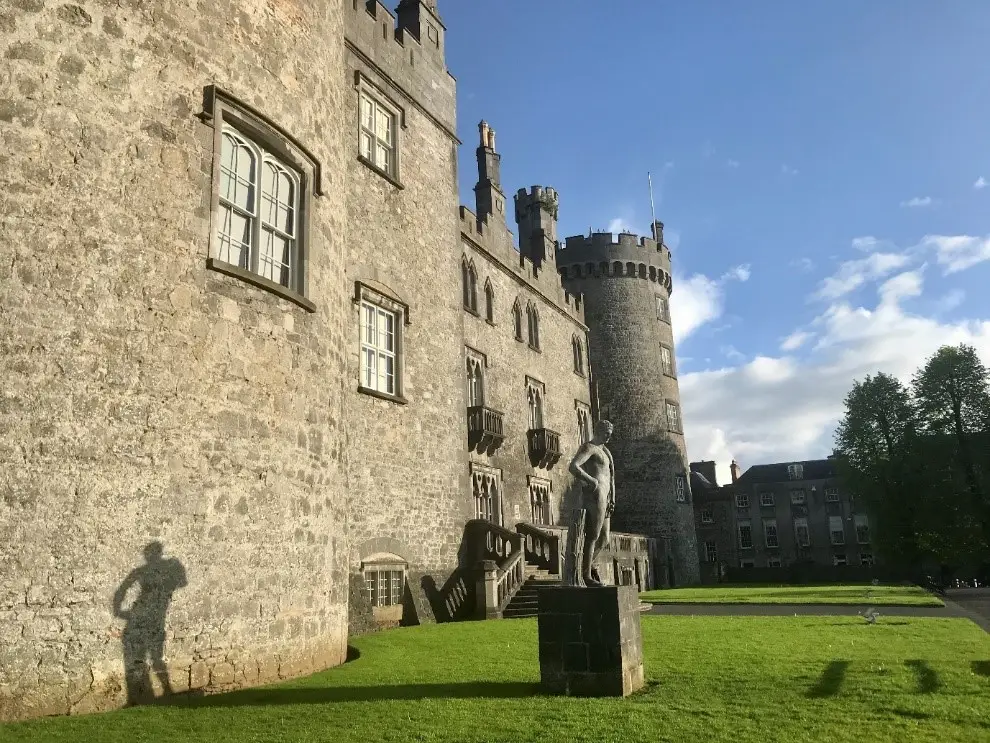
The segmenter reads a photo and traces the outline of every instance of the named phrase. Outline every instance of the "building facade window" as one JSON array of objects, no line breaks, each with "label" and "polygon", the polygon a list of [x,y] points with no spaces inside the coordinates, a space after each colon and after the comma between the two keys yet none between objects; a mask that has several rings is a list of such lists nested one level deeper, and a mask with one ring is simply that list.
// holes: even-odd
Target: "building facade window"
[{"label": "building facade window", "polygon": [[674,366],[674,357],[672,349],[665,345],[661,344],[660,348],[661,356],[661,362],[662,370],[665,375],[673,377],[676,376]]},{"label": "building facade window", "polygon": [[751,558],[744,558],[740,560],[740,567],[744,569],[751,569],[755,567],[755,560]]},{"label": "building facade window", "polygon": [[868,552],[864,552],[860,554],[860,561],[861,565],[869,567],[873,566],[875,563],[873,554]]},{"label": "building facade window", "polygon": [[810,538],[810,533],[807,518],[804,517],[794,518],[795,539],[798,546],[805,547],[809,547],[811,543]]},{"label": "building facade window", "polygon": [[495,524],[502,525],[501,471],[478,463],[470,463],[471,471],[472,487],[475,504],[475,517]]},{"label": "building facade window", "polygon": [[788,475],[789,479],[794,480],[803,480],[803,465],[795,463],[787,465]]},{"label": "building facade window", "polygon": [[737,526],[738,541],[740,549],[749,549],[753,548],[752,530],[751,522],[748,520],[740,520]]},{"label": "building facade window", "polygon": [[826,487],[824,493],[826,502],[839,502],[839,493],[837,488],[833,487]]},{"label": "building facade window", "polygon": [[542,382],[526,377],[526,390],[529,413],[529,430],[543,429],[544,411],[543,406],[545,394],[545,387]]},{"label": "building facade window", "polygon": [[539,314],[537,308],[531,302],[527,306],[528,340],[529,346],[535,350],[540,350],[540,343]]},{"label": "building facade window", "polygon": [[790,499],[792,504],[797,505],[804,505],[806,502],[806,495],[804,489],[796,489],[790,491]]},{"label": "building facade window", "polygon": [[462,262],[462,284],[463,304],[464,308],[474,313],[477,313],[477,273],[472,262],[463,257]]},{"label": "building facade window", "polygon": [[833,566],[847,566],[847,559],[845,554],[834,554],[833,557]]},{"label": "building facade window", "polygon": [[760,503],[761,507],[775,507],[775,498],[773,492],[761,492],[760,495]]},{"label": "building facade window", "polygon": [[669,431],[677,433],[683,433],[680,411],[679,407],[677,404],[667,401],[665,404],[668,427]]},{"label": "building facade window", "polygon": [[517,341],[523,341],[523,334],[522,313],[520,305],[517,299],[512,308],[514,336]]},{"label": "building facade window", "polygon": [[552,507],[552,483],[547,479],[529,476],[529,489],[531,512],[532,524],[548,526],[553,524]]},{"label": "building facade window", "polygon": [[494,318],[495,314],[494,305],[494,290],[490,280],[486,280],[485,287],[485,314],[487,322],[494,324]]},{"label": "building facade window", "polygon": [[584,352],[582,343],[580,339],[576,334],[572,338],[573,368],[575,373],[581,376],[585,376]]},{"label": "building facade window", "polygon": [[781,559],[778,557],[769,557],[767,563],[768,567],[773,568],[781,568]]},{"label": "building facade window", "polygon": [[675,475],[675,500],[682,503],[687,501],[687,485],[685,475]]},{"label": "building facade window", "polygon": [[591,411],[589,406],[579,401],[575,401],[578,431],[579,443],[584,444],[592,438]]},{"label": "building facade window", "polygon": [[398,313],[365,298],[361,303],[361,385],[365,388],[396,397],[400,394],[399,371],[399,332],[400,325]]},{"label": "building facade window", "polygon": [[740,509],[748,509],[750,504],[748,494],[742,493],[737,493],[736,496],[736,507]]},{"label": "building facade window", "polygon": [[373,607],[385,607],[396,606],[402,603],[405,584],[405,564],[396,556],[377,556],[370,561],[362,564],[362,571],[364,579],[364,594]]},{"label": "building facade window", "polygon": [[363,89],[360,93],[360,117],[361,121],[360,142],[360,154],[366,162],[393,178],[398,178],[398,162],[396,141],[397,137],[397,112]]},{"label": "building facade window", "polygon": [[656,295],[656,306],[658,319],[668,323],[670,322],[669,305],[667,298],[660,295]]},{"label": "building facade window", "polygon": [[777,524],[776,519],[767,519],[763,521],[765,541],[766,547],[775,548],[779,547]]},{"label": "building facade window", "polygon": [[711,563],[716,563],[718,559],[718,555],[717,544],[715,540],[706,540],[705,545],[706,562]]},{"label": "building facade window", "polygon": [[841,516],[829,516],[829,524],[830,540],[833,545],[841,545],[845,544],[843,520]]},{"label": "building facade window", "polygon": [[701,522],[704,524],[711,524],[715,523],[714,512],[712,508],[706,508],[701,511]]},{"label": "building facade window", "polygon": [[466,356],[466,367],[467,397],[468,407],[483,406],[485,402],[485,369],[487,365],[486,356],[472,349],[467,349]]},{"label": "building facade window", "polygon": [[869,520],[867,514],[854,514],[854,522],[858,544],[869,544],[870,540],[869,525]]}]

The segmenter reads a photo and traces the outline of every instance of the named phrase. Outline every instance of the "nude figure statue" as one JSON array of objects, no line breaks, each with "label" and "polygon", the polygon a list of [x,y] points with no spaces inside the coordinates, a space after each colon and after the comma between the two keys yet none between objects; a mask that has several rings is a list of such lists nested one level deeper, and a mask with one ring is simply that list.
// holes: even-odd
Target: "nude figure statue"
[{"label": "nude figure statue", "polygon": [[581,576],[588,587],[602,586],[602,582],[592,573],[595,561],[608,542],[610,530],[610,517],[615,507],[614,465],[611,453],[605,446],[612,434],[614,426],[608,420],[602,420],[596,424],[593,438],[581,446],[569,465],[569,472],[584,483],[584,495],[582,507],[586,511]]}]

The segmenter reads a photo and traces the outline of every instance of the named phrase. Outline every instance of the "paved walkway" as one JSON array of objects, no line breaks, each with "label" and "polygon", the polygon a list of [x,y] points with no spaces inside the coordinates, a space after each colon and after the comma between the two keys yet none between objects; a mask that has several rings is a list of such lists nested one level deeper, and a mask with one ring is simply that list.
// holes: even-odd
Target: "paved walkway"
[{"label": "paved walkway", "polygon": [[[837,616],[854,616],[868,607],[827,604],[803,604],[797,605],[767,604],[724,604],[678,603],[673,604],[656,604],[646,613],[666,615],[729,616],[789,616],[800,615]],[[944,599],[945,607],[875,606],[881,617],[889,616],[960,618],[970,619],[990,634],[990,588],[974,589],[949,589]]]}]

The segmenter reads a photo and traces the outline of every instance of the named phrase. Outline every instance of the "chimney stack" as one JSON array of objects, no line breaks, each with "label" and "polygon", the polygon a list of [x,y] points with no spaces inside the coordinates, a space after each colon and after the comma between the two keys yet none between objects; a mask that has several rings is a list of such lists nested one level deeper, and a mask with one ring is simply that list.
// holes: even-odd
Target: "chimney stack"
[{"label": "chimney stack", "polygon": [[741,469],[738,463],[733,459],[730,465],[731,478],[733,483],[737,481],[741,473]]}]

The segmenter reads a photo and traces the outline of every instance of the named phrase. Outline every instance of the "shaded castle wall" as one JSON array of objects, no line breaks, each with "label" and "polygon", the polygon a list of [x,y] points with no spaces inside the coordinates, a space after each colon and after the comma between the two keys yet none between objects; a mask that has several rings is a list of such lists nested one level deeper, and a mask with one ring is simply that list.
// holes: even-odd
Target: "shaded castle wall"
[{"label": "shaded castle wall", "polygon": [[[408,323],[401,328],[401,401],[378,398],[358,391],[360,376],[360,312],[357,302],[347,302],[345,403],[350,464],[348,517],[351,574],[358,577],[366,560],[380,554],[395,555],[407,563],[406,587],[410,595],[402,621],[411,624],[435,619],[424,584],[442,586],[455,566],[465,521],[473,516],[467,479],[464,367],[457,219],[455,111],[455,83],[444,67],[441,50],[396,30],[397,20],[383,5],[345,2],[347,90],[344,100],[347,198],[349,221],[346,269],[347,288],[353,297],[356,282],[364,282],[408,306]],[[359,84],[400,114],[398,181],[388,179],[358,159]],[[350,604],[355,615],[366,615],[371,605],[362,591],[355,591]],[[374,626],[354,621],[356,632]],[[390,607],[381,613],[391,617],[399,610]]]},{"label": "shaded castle wall", "polygon": [[[0,719],[118,707],[143,688],[164,640],[163,676],[175,692],[191,688],[216,690],[274,680],[340,663],[346,655],[347,607],[342,395],[345,345],[353,340],[343,274],[345,236],[344,99],[343,26],[339,3],[246,0],[121,2],[25,0],[0,9],[0,50],[8,71],[0,82],[0,530]],[[311,200],[309,290],[314,312],[208,268],[214,140],[213,120],[201,116],[204,87],[215,82],[302,141],[322,164],[324,194]],[[111,602],[129,574],[138,580],[122,603],[140,591],[129,620],[113,616]],[[159,541],[165,554],[144,559],[141,549]],[[124,651],[135,666],[125,677]]]},{"label": "shaded castle wall", "polygon": [[[615,457],[617,502],[612,524],[618,530],[649,535],[670,554],[677,585],[694,584],[700,580],[694,521],[688,482],[685,503],[675,502],[676,477],[688,478],[688,465],[683,430],[669,430],[664,402],[680,403],[676,377],[664,375],[661,363],[661,343],[674,350],[672,326],[658,316],[657,296],[670,300],[670,250],[651,239],[622,234],[616,239],[606,232],[586,237],[571,237],[555,257],[568,291],[583,294],[594,381],[602,416],[617,426],[609,446]],[[654,565],[658,576],[666,573],[666,566]]]}]

